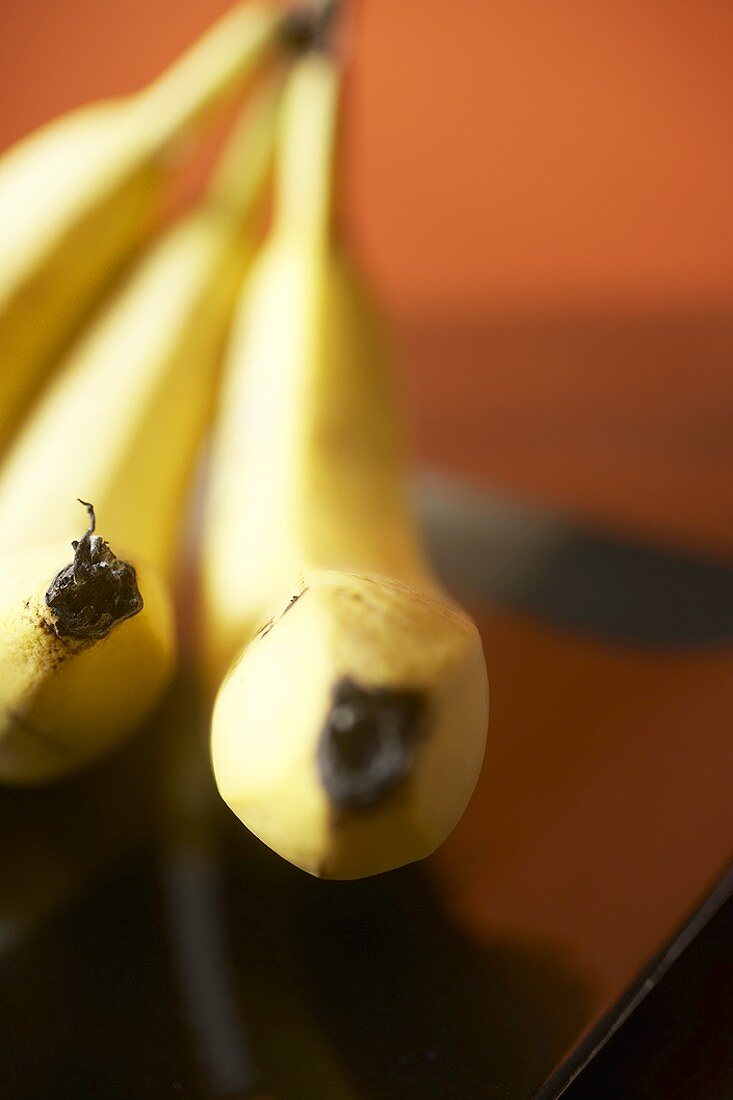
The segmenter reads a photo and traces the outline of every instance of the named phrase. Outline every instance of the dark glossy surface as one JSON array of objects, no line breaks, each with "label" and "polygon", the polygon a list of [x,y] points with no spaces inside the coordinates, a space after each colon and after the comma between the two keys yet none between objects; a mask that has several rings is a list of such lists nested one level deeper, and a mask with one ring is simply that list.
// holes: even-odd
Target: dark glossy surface
[{"label": "dark glossy surface", "polygon": [[[4,1033],[0,1061],[6,1095],[31,1100],[99,1095],[107,1097],[224,1096],[264,1078],[272,1096],[320,1100],[344,1097],[524,1097],[574,1038],[590,1007],[581,981],[548,952],[507,940],[480,949],[450,925],[426,876],[416,868],[345,887],[311,880],[281,863],[224,819],[220,837],[227,860],[220,864],[212,850],[194,852],[183,839],[158,854],[143,849],[116,862],[99,883],[38,930],[4,963],[0,999]],[[218,972],[221,952],[228,964]]]},{"label": "dark glossy surface", "polygon": [[[479,613],[492,675],[492,718],[487,764],[467,816],[443,848],[424,864],[358,883],[315,881],[277,858],[244,830],[215,796],[193,690],[182,681],[149,731],[94,773],[47,792],[2,792],[3,951],[0,957],[0,1074],[12,1099],[188,1096],[195,1100],[253,1093],[282,1100],[475,1100],[479,1097],[529,1100],[554,1071],[552,1096],[611,1028],[624,1002],[723,873],[733,833],[729,794],[730,743],[718,720],[730,700],[733,659],[721,641],[649,646],[634,639],[639,610],[625,623],[625,639],[606,642],[597,622],[572,624],[576,593],[559,585],[553,597],[560,614],[540,601],[533,618],[495,609]],[[517,562],[535,561],[534,591],[541,591],[542,540],[535,539],[547,516],[512,529]],[[614,594],[603,567],[611,552],[598,555],[589,604],[600,609]],[[458,536],[443,572],[461,588],[467,580]],[[449,506],[429,522],[434,546],[457,518]],[[497,604],[510,608],[518,588],[493,578]],[[628,545],[623,556],[630,570],[648,554]],[[464,535],[477,516],[470,508],[459,513]],[[700,565],[711,584],[727,573]]]},{"label": "dark glossy surface", "polygon": [[682,955],[674,967],[582,1076],[564,1095],[564,1100],[675,1100],[680,1097],[704,1100],[730,1100],[733,1092],[733,905],[732,899],[719,912]]}]

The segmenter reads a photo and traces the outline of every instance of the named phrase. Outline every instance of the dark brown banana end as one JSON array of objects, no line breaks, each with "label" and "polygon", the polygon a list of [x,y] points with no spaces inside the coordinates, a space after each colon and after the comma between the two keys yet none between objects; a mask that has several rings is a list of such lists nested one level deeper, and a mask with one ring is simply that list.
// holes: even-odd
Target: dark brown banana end
[{"label": "dark brown banana end", "polygon": [[295,8],[284,16],[281,26],[281,36],[287,47],[297,53],[312,51],[330,52],[334,25],[342,0],[322,0],[307,7]]},{"label": "dark brown banana end", "polygon": [[53,624],[57,636],[87,639],[101,639],[107,636],[114,626],[138,613],[143,608],[143,600],[137,585],[136,571],[132,565],[117,558],[103,539],[94,534],[96,523],[93,505],[80,501],[86,507],[90,520],[88,529],[81,539],[73,541],[74,561],[57,574],[46,592],[46,604],[54,615]]},{"label": "dark brown banana end", "polygon": [[319,739],[317,758],[321,781],[333,804],[341,810],[355,811],[373,806],[405,780],[412,770],[415,748],[423,733],[424,699],[417,691],[366,688],[345,677],[334,688],[332,705]]}]

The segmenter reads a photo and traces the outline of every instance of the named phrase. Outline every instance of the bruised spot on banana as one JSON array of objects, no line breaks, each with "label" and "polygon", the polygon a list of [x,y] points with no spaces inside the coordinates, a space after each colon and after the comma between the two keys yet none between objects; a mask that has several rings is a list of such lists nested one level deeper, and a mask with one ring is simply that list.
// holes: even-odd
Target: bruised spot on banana
[{"label": "bruised spot on banana", "polygon": [[318,740],[317,755],[320,779],[331,800],[341,810],[356,810],[374,805],[409,776],[414,764],[414,749],[422,734],[425,700],[420,691],[379,687],[367,688],[344,676],[332,689],[332,704]]}]

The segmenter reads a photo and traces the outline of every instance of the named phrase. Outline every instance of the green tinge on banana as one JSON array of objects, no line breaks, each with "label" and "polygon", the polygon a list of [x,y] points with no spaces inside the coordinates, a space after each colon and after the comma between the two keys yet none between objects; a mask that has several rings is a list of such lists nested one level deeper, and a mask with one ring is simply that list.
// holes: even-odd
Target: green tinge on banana
[{"label": "green tinge on banana", "polygon": [[220,418],[212,452],[210,490],[205,518],[203,584],[205,630],[204,661],[210,685],[220,683],[212,720],[212,759],[220,793],[243,822],[275,851],[312,874],[338,879],[370,875],[421,858],[436,848],[460,819],[478,775],[485,745],[488,697],[482,645],[474,624],[442,591],[426,563],[407,508],[402,447],[381,330],[357,277],[337,243],[332,228],[332,169],[340,78],[338,67],[330,57],[311,55],[298,63],[288,80],[279,139],[274,226],[255,262],[239,304],[228,354]]},{"label": "green tinge on banana", "polygon": [[[257,214],[270,167],[277,86],[266,88],[233,137],[205,203],[156,242],[109,300],[65,360],[0,469],[0,781],[23,783],[42,782],[68,774],[102,754],[131,730],[159,696],[171,673],[174,645],[170,584],[181,513],[198,450],[213,409],[220,355],[235,294],[252,251]],[[70,562],[69,540],[79,529],[79,498],[94,503],[101,531],[117,556],[137,569],[145,607],[112,629],[108,638],[81,645],[76,639],[60,638],[47,594],[54,576]]]},{"label": "green tinge on banana", "polygon": [[158,215],[167,183],[180,167],[182,146],[206,115],[237,90],[274,45],[279,18],[278,10],[265,3],[240,3],[229,12],[193,48],[150,86],[134,96],[89,105],[54,121],[14,147],[0,161],[0,449],[6,444],[46,373],[113,278],[149,236]]}]

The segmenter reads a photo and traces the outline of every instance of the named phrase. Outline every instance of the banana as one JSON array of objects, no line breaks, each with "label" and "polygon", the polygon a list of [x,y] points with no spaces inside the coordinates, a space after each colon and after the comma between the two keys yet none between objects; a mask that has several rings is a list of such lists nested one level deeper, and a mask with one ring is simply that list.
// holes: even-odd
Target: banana
[{"label": "banana", "polygon": [[185,141],[211,110],[235,91],[271,48],[278,23],[277,11],[264,3],[238,4],[158,80],[136,95],[88,105],[50,123],[11,149],[0,162],[0,448],[14,431],[43,377],[116,273],[147,239],[162,205],[166,185],[178,166]]},{"label": "banana", "polygon": [[[203,206],[165,234],[113,295],[62,366],[0,469],[0,772],[1,780],[18,783],[44,782],[68,774],[108,750],[141,720],[167,682],[173,663],[173,630],[170,595],[177,534],[188,482],[213,405],[221,349],[236,291],[251,252],[259,203],[269,173],[278,87],[269,87],[234,136]],[[76,591],[82,614],[89,589],[79,584],[92,564],[106,580],[116,571],[103,548],[110,545],[137,578],[143,601],[123,622],[112,616],[107,637],[69,635],[54,603],[53,577],[67,564],[69,549],[61,549],[78,524],[78,494],[95,504],[107,543],[80,540],[61,598]],[[100,597],[107,608],[114,594],[106,590]]]},{"label": "banana", "polygon": [[344,879],[370,875],[422,858],[435,849],[458,822],[475,784],[484,752],[489,697],[481,641],[473,622],[444,594],[426,562],[407,508],[403,456],[382,335],[373,310],[332,229],[332,165],[340,79],[337,62],[322,52],[299,60],[289,79],[281,121],[273,228],[250,273],[234,323],[211,462],[203,546],[202,587],[205,674],[212,688],[224,676],[214,704],[211,731],[212,760],[219,791],[234,813],[277,853],[316,876]]},{"label": "banana", "polygon": [[74,546],[73,561],[65,565],[71,555],[68,547],[53,544],[2,558],[3,577],[0,589],[0,777],[6,782],[22,785],[47,781],[76,771],[138,724],[158,699],[173,668],[173,627],[169,593],[151,570],[138,575],[129,563],[119,560],[102,539],[93,533],[94,523]]}]

